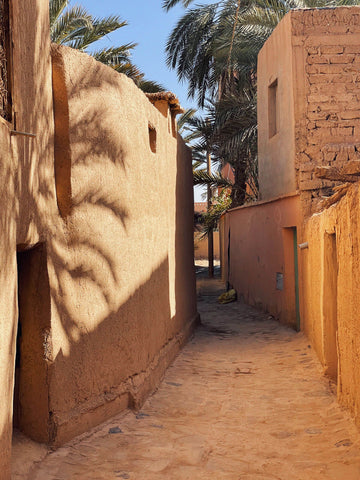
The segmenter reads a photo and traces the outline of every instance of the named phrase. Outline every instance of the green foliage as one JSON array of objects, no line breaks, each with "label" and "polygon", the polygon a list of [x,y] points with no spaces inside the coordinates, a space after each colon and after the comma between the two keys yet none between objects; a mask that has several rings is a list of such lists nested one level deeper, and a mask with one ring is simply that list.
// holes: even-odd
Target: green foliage
[{"label": "green foliage", "polygon": [[228,189],[224,189],[219,196],[215,197],[208,211],[202,215],[202,226],[203,224],[202,233],[203,231],[202,238],[207,236],[210,232],[217,229],[220,218],[231,206],[231,197]]}]

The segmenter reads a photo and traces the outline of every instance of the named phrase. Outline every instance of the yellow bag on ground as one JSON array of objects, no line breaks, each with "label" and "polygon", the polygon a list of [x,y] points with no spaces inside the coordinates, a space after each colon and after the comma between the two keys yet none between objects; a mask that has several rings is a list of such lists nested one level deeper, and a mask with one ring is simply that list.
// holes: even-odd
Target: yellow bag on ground
[{"label": "yellow bag on ground", "polygon": [[223,304],[229,303],[237,300],[237,294],[235,290],[234,289],[228,290],[230,291],[225,292],[218,297],[218,303]]}]

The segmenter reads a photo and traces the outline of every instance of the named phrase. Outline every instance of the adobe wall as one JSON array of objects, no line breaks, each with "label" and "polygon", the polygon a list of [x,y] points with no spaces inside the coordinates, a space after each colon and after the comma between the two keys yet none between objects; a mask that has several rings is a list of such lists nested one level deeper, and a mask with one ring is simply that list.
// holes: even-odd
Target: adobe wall
[{"label": "adobe wall", "polygon": [[[303,319],[304,330],[311,340],[327,372],[328,363],[335,360],[337,364],[338,400],[352,412],[358,425],[360,425],[360,372],[359,361],[360,341],[358,315],[360,307],[359,291],[360,275],[360,247],[359,243],[360,233],[359,217],[360,201],[359,183],[352,186],[347,193],[337,204],[310,218],[305,225],[304,240],[308,242],[309,246],[308,250],[302,252],[303,277],[304,313]],[[336,238],[336,271],[337,285],[332,287],[332,298],[326,297],[327,281],[329,275],[326,270],[326,260],[329,248],[325,240],[331,234]],[[326,351],[330,324],[328,324],[329,315],[327,311],[328,303],[335,301],[336,311],[334,317],[337,321],[337,359],[336,350],[328,356]]]},{"label": "adobe wall", "polygon": [[331,187],[338,183],[316,178],[313,167],[321,165],[340,167],[349,161],[359,159],[360,137],[360,99],[358,89],[358,78],[360,70],[360,49],[358,43],[358,35],[360,31],[360,7],[342,7],[307,10],[291,11],[292,33],[292,40],[294,52],[294,64],[298,67],[295,77],[296,157],[296,165],[299,189],[303,192],[302,198],[305,215],[318,210],[321,197],[331,194]]},{"label": "adobe wall", "polygon": [[[193,239],[191,155],[180,139],[173,136],[171,118],[167,111],[156,109],[130,79],[97,62],[89,56],[64,47],[52,46],[54,84],[55,132],[55,169],[58,173],[56,182],[64,228],[56,231],[48,245],[48,267],[51,301],[52,358],[50,376],[50,407],[53,425],[50,441],[60,444],[126,407],[139,408],[146,397],[158,384],[166,368],[187,338],[197,317],[193,260]],[[156,153],[150,149],[149,127],[156,132]]]},{"label": "adobe wall", "polygon": [[[10,122],[0,119],[1,183],[0,191],[1,211],[0,240],[1,244],[0,295],[0,406],[0,478],[8,480],[10,476],[10,464],[14,375],[17,323],[18,323],[16,254],[17,248],[21,250],[45,238],[45,230],[39,218],[45,214],[49,222],[56,208],[53,175],[53,126],[48,2],[41,0],[29,0],[25,3],[19,0],[12,0],[10,4],[10,21],[12,36],[9,66],[13,114]],[[11,129],[36,134],[35,138],[11,135]]]},{"label": "adobe wall", "polygon": [[[282,322],[296,327],[294,252],[294,244],[292,227],[299,227],[301,223],[300,200],[299,196],[291,196],[277,199],[271,202],[262,202],[230,210],[222,219],[221,232],[225,262],[223,266],[223,280],[236,289],[239,298],[242,297],[245,302],[271,314]],[[297,238],[300,242],[300,231]],[[229,254],[230,262],[226,261]]]},{"label": "adobe wall", "polygon": [[[295,175],[295,122],[294,101],[293,54],[291,42],[291,19],[288,14],[279,24],[261,50],[258,57],[257,85],[258,133],[259,192],[260,201],[270,199],[296,191],[297,187]],[[272,84],[276,90],[276,98],[275,105],[270,105],[270,92]],[[276,133],[270,131],[270,118],[273,113],[276,118]]]},{"label": "adobe wall", "polygon": [[[207,238],[200,239],[202,233],[195,233],[194,236],[195,260],[208,259],[208,242]],[[220,260],[219,231],[213,231],[214,253],[214,259]]]},{"label": "adobe wall", "polygon": [[[321,197],[331,195],[331,189],[337,182],[318,178],[315,174],[315,167],[323,165],[339,168],[349,161],[360,158],[360,99],[358,91],[358,80],[360,61],[360,52],[357,35],[360,31],[360,7],[340,7],[316,9],[293,10],[282,19],[259,53],[258,70],[259,191],[261,199],[269,199],[299,190],[302,194],[302,206],[305,217],[318,210]],[[271,124],[276,116],[276,133],[271,131]],[[272,98],[276,89],[276,101]]]},{"label": "adobe wall", "polygon": [[[65,48],[53,48],[53,66],[50,51],[48,0],[29,0],[26,5],[15,0],[11,2],[11,73],[13,116],[10,123],[0,118],[0,141],[2,182],[0,190],[1,205],[0,334],[0,480],[9,480],[13,411],[15,404],[14,420],[25,434],[38,441],[58,445],[127,407],[138,408],[149,393],[156,388],[166,369],[190,334],[197,318],[193,258],[193,205],[191,157],[188,149],[176,134],[173,112],[157,110],[132,81],[85,55]],[[14,393],[15,351],[21,352],[20,372]],[[156,153],[149,137],[150,130],[156,133]],[[11,134],[11,130],[36,135],[28,136]],[[19,320],[21,324],[21,336],[16,340]]]}]

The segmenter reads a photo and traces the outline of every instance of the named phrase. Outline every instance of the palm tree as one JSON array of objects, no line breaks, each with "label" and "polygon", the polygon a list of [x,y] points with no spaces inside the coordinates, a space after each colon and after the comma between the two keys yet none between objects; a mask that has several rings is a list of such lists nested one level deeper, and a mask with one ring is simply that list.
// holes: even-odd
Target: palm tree
[{"label": "palm tree", "polygon": [[[178,131],[183,135],[186,142],[192,150],[193,158],[193,179],[194,185],[207,185],[207,213],[203,216],[204,222],[203,234],[207,236],[208,242],[209,277],[213,277],[214,273],[213,244],[213,231],[217,224],[220,210],[218,201],[214,207],[212,200],[212,188],[220,186],[229,187],[229,182],[218,173],[212,173],[212,158],[214,143],[214,108],[210,103],[207,108],[207,114],[205,118],[195,115],[196,111],[192,109],[187,110],[179,119],[178,124]],[[221,205],[226,205],[223,201]]]},{"label": "palm tree", "polygon": [[93,56],[96,60],[109,66],[133,79],[137,86],[146,92],[151,93],[166,90],[159,83],[144,79],[145,75],[131,62],[131,52],[136,47],[136,43],[129,43],[116,47],[111,47],[99,50],[91,51],[89,49],[94,43],[109,34],[127,25],[127,22],[122,20],[119,16],[112,15],[104,18],[96,18],[89,14],[86,9],[81,6],[70,6],[70,0],[49,0],[50,26],[50,34],[52,42],[68,46],[87,53]]}]

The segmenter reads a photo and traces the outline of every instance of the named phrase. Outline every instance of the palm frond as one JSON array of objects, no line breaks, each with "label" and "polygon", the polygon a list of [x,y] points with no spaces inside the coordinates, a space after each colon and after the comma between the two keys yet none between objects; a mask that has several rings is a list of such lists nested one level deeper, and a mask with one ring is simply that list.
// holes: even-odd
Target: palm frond
[{"label": "palm frond", "polygon": [[64,10],[68,5],[69,4],[69,0],[49,0],[49,7],[50,25],[53,25],[61,15]]},{"label": "palm frond", "polygon": [[158,82],[145,79],[141,79],[137,84],[137,85],[143,92],[148,93],[155,93],[165,91],[167,91],[166,87],[159,83]]},{"label": "palm frond", "polygon": [[134,43],[130,43],[117,47],[112,47],[92,52],[91,55],[98,61],[114,68],[118,65],[128,62],[131,55],[130,51],[137,45]]},{"label": "palm frond", "polygon": [[92,18],[84,8],[80,7],[74,7],[67,10],[60,15],[51,25],[50,29],[51,41],[55,43],[71,46],[69,44],[73,38],[77,38],[84,31],[92,28]]},{"label": "palm frond", "polygon": [[209,174],[204,170],[194,170],[193,173],[193,185],[208,185],[212,187],[232,187],[233,184],[227,179],[218,174]]},{"label": "palm frond", "polygon": [[67,40],[67,45],[73,48],[80,50],[84,50],[88,47],[93,43],[102,38],[106,35],[127,25],[127,21],[122,21],[119,16],[107,16],[109,17],[93,19],[92,22],[91,28],[85,27],[77,32],[77,34]]},{"label": "palm frond", "polygon": [[175,6],[179,4],[183,4],[181,5],[186,8],[195,0],[163,0],[162,7],[165,11],[168,11]]}]

